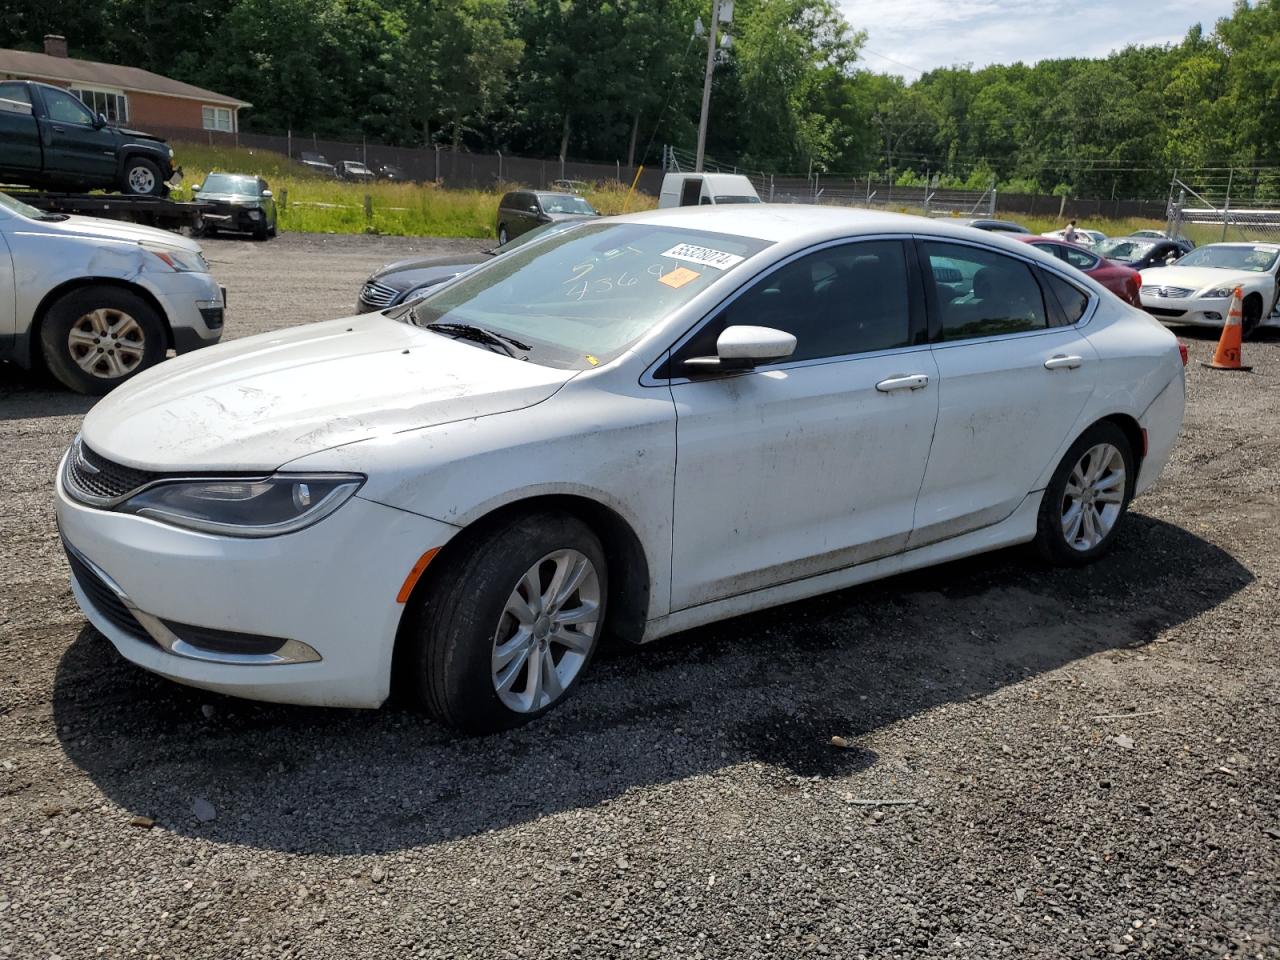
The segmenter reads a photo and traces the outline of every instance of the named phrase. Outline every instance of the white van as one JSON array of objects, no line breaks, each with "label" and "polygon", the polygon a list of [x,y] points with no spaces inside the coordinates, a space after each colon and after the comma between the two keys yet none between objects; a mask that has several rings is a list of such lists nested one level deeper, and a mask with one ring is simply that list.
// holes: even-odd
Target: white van
[{"label": "white van", "polygon": [[751,203],[762,202],[750,180],[746,176],[738,174],[704,173],[669,173],[664,176],[659,202],[659,208],[708,204]]}]

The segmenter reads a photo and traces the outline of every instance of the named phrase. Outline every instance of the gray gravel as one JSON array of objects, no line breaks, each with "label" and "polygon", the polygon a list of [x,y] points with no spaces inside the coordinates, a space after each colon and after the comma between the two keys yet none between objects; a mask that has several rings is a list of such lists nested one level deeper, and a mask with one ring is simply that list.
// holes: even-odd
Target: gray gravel
[{"label": "gray gravel", "polygon": [[[1252,376],[1202,371],[1213,340],[1193,334],[1187,431],[1160,488],[1138,502],[1112,556],[1087,570],[1047,570],[1012,550],[906,576],[602,657],[572,703],[521,732],[464,740],[407,711],[343,712],[253,704],[181,688],[125,664],[75,610],[51,517],[51,472],[89,402],[0,365],[0,484],[8,507],[0,515],[0,955],[25,958],[748,957],[1280,957],[1280,655],[1277,528],[1280,517],[1280,342],[1246,344]],[[208,241],[216,275],[231,289],[231,336],[331,317],[348,310],[360,281],[377,264],[426,249],[459,249],[472,243],[288,235],[270,243]]]}]

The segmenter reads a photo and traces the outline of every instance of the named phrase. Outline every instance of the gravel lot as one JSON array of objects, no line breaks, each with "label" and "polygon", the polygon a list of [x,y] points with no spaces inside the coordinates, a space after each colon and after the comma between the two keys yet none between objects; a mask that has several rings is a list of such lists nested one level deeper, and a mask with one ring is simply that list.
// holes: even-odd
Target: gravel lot
[{"label": "gravel lot", "polygon": [[[1112,556],[1087,570],[1048,570],[1013,550],[891,580],[601,657],[572,703],[525,730],[485,739],[460,739],[411,713],[327,711],[253,704],[185,689],[132,668],[79,616],[52,521],[51,474],[89,403],[0,364],[0,485],[10,506],[0,514],[0,955],[26,958],[669,957],[1098,957],[1127,952],[1156,957],[1280,957],[1280,548],[1280,340],[1245,344],[1253,375],[1203,371],[1212,338],[1192,335],[1187,430],[1161,485],[1137,503]],[[351,309],[359,283],[374,266],[420,250],[463,250],[476,242],[287,235],[275,242],[207,241],[216,276],[230,289],[230,336],[333,317]]]}]

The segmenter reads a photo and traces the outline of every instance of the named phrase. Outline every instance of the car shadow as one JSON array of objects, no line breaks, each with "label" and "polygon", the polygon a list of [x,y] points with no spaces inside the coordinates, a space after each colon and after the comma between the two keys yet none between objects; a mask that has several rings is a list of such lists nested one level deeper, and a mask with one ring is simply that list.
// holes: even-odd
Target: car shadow
[{"label": "car shadow", "polygon": [[[1087,568],[1049,569],[1029,560],[1026,550],[1005,551],[944,565],[692,631],[644,647],[605,650],[571,702],[520,730],[481,738],[461,737],[404,708],[352,711],[258,704],[181,687],[128,664],[88,625],[60,660],[54,688],[54,715],[64,751],[112,801],[179,834],[276,850],[349,854],[394,851],[465,836],[608,802],[635,787],[675,782],[745,762],[766,764],[785,778],[849,776],[881,762],[864,740],[889,725],[940,706],[969,701],[1099,652],[1143,647],[1162,631],[1204,613],[1249,583],[1253,575],[1229,554],[1180,527],[1133,513],[1110,556]],[[833,749],[831,736],[845,737],[851,749]]]},{"label": "car shadow", "polygon": [[46,372],[25,370],[11,363],[0,362],[0,421],[65,416],[83,416],[100,398],[78,394],[61,386]]}]

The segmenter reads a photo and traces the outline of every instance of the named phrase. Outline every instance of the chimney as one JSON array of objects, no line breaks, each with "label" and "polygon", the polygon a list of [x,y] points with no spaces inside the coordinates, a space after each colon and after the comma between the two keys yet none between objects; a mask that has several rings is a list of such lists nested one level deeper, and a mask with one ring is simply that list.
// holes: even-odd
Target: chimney
[{"label": "chimney", "polygon": [[46,55],[62,58],[68,58],[68,46],[65,36],[53,34],[47,34],[43,39],[44,51]]}]

